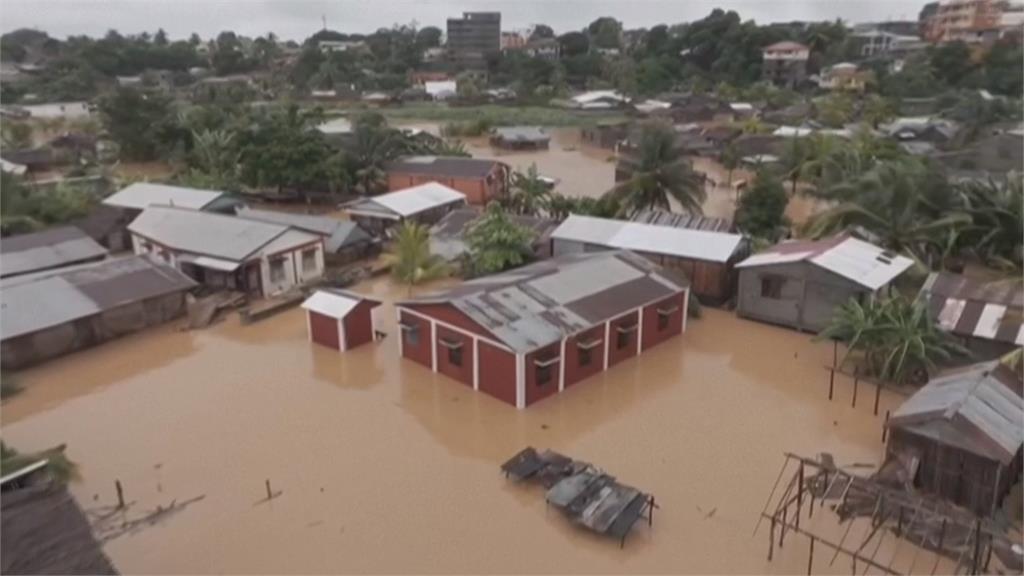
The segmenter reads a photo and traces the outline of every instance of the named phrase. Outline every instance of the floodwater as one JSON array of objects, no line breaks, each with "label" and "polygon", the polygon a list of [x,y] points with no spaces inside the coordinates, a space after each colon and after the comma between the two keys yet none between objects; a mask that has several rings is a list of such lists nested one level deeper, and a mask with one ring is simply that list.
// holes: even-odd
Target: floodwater
[{"label": "floodwater", "polygon": [[[809,541],[793,535],[767,564],[767,526],[751,534],[787,451],[810,456],[829,451],[840,465],[880,461],[882,418],[871,415],[872,390],[861,389],[862,400],[851,408],[852,383],[837,380],[835,401],[828,401],[825,364],[831,361],[831,347],[795,332],[738,319],[730,313],[709,309],[685,334],[522,411],[398,357],[393,309],[387,304],[378,310],[387,339],[343,354],[308,343],[303,313],[298,308],[246,327],[233,317],[204,331],[182,332],[169,325],[61,359],[17,375],[26,390],[3,405],[3,439],[20,450],[37,450],[65,442],[83,477],[70,490],[88,511],[115,502],[114,480],[123,482],[130,520],[158,508],[206,496],[155,525],[111,540],[104,546],[121,573],[804,573]],[[658,505],[652,528],[638,524],[624,546],[580,530],[544,503],[539,487],[512,484],[499,473],[499,464],[526,445],[551,449],[600,465],[624,482],[655,494]],[[383,277],[355,287],[389,301],[407,294]],[[814,572],[848,573],[848,560],[828,565],[831,554],[818,543]],[[827,508],[802,524],[839,535]],[[880,414],[898,405],[899,397],[883,391]],[[280,495],[266,503],[266,479]]]}]

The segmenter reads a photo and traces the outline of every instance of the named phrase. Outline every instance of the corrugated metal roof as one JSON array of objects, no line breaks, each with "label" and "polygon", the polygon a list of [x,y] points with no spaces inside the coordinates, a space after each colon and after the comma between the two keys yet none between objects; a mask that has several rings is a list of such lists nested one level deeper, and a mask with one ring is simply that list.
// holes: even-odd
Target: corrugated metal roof
[{"label": "corrugated metal roof", "polygon": [[[453,209],[431,228],[430,237],[431,253],[450,261],[457,259],[468,250],[464,237],[469,228],[483,215],[480,210],[472,208]],[[523,215],[509,215],[510,219],[518,225],[531,230],[536,234],[535,242],[547,242],[551,231],[558,225],[555,221],[543,218]]]},{"label": "corrugated metal roof", "polygon": [[137,182],[117,192],[103,200],[104,204],[122,208],[141,210],[153,205],[165,205],[196,210],[200,210],[225,194],[224,192],[189,188],[144,182]]},{"label": "corrugated metal roof", "polygon": [[890,418],[889,426],[904,429],[1003,463],[1009,463],[1024,443],[1024,401],[1019,394],[1020,382],[1014,371],[994,360],[940,374],[908,399]]},{"label": "corrugated metal roof", "polygon": [[376,208],[399,217],[405,218],[431,209],[454,203],[465,203],[466,199],[465,194],[436,182],[428,182],[417,186],[360,200],[350,205],[351,210],[358,211]]},{"label": "corrugated metal roof", "polygon": [[332,135],[349,134],[353,132],[353,127],[351,122],[346,118],[335,118],[333,119],[327,120],[317,126],[317,130],[326,135]]},{"label": "corrugated metal roof", "polygon": [[173,249],[238,261],[246,258],[288,230],[285,226],[235,217],[164,206],[153,206],[144,210],[128,227],[130,231]]},{"label": "corrugated metal roof", "polygon": [[319,216],[281,212],[268,210],[260,210],[244,207],[237,210],[238,217],[287,226],[322,236],[325,242],[325,250],[331,253],[350,245],[371,240],[370,235],[353,221],[325,216]]},{"label": "corrugated metal roof", "polygon": [[677,213],[661,210],[648,210],[639,212],[633,215],[631,220],[635,222],[664,226],[669,226],[679,228],[720,232],[732,232],[733,224],[730,219],[702,216],[697,216],[686,213]]},{"label": "corrugated metal roof", "polygon": [[609,251],[595,253],[573,254],[539,262],[503,273],[466,282],[444,291],[427,294],[396,304],[406,305],[448,303],[468,316],[513,350],[524,352],[541,347],[625,313],[642,305],[676,294],[689,286],[687,281],[641,256],[627,251]]},{"label": "corrugated metal roof", "polygon": [[318,290],[301,304],[302,308],[336,319],[341,319],[348,315],[359,303],[360,299],[341,294]]},{"label": "corrugated metal roof", "polygon": [[743,268],[806,261],[850,280],[872,290],[878,289],[888,283],[911,266],[913,262],[908,258],[894,254],[867,242],[844,235],[818,241],[783,242],[750,257],[737,264],[736,268]]},{"label": "corrugated metal roof", "polygon": [[176,269],[142,256],[130,256],[61,270],[8,279],[0,283],[0,338],[7,339],[55,326],[133,302],[177,291],[190,289],[195,283]]},{"label": "corrugated metal roof", "polygon": [[519,142],[525,142],[546,141],[550,140],[550,136],[542,127],[532,126],[516,126],[514,127],[503,127],[495,128],[494,132],[496,137],[506,141]]},{"label": "corrugated metal roof", "polygon": [[995,281],[984,281],[946,272],[931,273],[919,293],[919,298],[926,303],[931,314],[941,329],[959,335],[1015,344],[1024,345],[1024,287],[1018,278]]},{"label": "corrugated metal roof", "polygon": [[716,262],[726,262],[739,250],[744,238],[738,234],[681,228],[638,222],[632,222],[576,215],[571,215],[551,234],[551,238],[580,242],[614,248]]},{"label": "corrugated metal roof", "polygon": [[387,171],[397,173],[452,177],[477,178],[485,178],[499,161],[491,159],[472,158],[448,156],[414,156],[401,159],[388,164]]},{"label": "corrugated metal roof", "polygon": [[107,250],[79,229],[71,226],[64,226],[34,233],[5,237],[0,244],[0,277],[12,276],[99,259],[106,256]]}]

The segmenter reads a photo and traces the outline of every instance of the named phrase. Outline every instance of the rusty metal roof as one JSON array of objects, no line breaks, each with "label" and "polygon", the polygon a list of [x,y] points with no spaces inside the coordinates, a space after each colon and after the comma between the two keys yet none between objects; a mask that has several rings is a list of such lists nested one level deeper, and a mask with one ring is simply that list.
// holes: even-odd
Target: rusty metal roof
[{"label": "rusty metal roof", "polygon": [[528,266],[466,282],[447,290],[423,295],[396,304],[405,305],[448,303],[465,314],[515,351],[526,352],[539,348],[655,301],[677,294],[690,286],[686,279],[673,271],[661,268],[647,259],[628,251],[609,251],[593,253],[573,254],[535,263]]},{"label": "rusty metal roof", "polygon": [[1020,345],[1024,343],[1024,330],[1021,325],[1024,312],[1024,287],[1019,278],[988,282],[946,272],[931,273],[919,293],[919,298],[926,303],[932,316],[943,330],[958,335]]},{"label": "rusty metal roof", "polygon": [[688,229],[713,231],[718,232],[733,232],[733,223],[730,219],[702,216],[697,216],[687,213],[678,213],[662,210],[648,210],[637,213],[630,219],[635,222]]},{"label": "rusty metal roof", "polygon": [[464,178],[485,178],[499,161],[491,159],[441,156],[414,156],[401,159],[388,164],[387,170],[394,173],[415,174]]}]

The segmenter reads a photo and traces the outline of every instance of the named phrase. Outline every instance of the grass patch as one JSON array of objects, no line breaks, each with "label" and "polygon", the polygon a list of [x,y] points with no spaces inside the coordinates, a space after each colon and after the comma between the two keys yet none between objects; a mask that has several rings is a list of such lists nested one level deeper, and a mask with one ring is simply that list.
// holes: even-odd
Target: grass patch
[{"label": "grass patch", "polygon": [[559,108],[539,106],[506,106],[489,104],[477,106],[453,107],[437,103],[418,103],[394,107],[387,107],[372,109],[363,107],[337,108],[330,111],[351,115],[369,110],[380,112],[390,120],[417,120],[439,122],[453,122],[462,123],[477,122],[491,126],[530,125],[553,126],[583,126],[594,125],[602,121],[624,119],[624,115],[613,112],[583,112]]},{"label": "grass patch", "polygon": [[43,459],[47,460],[47,470],[55,480],[61,483],[79,479],[77,465],[65,455],[63,445],[40,452],[22,454],[0,441],[0,476],[5,476],[28,466]]}]

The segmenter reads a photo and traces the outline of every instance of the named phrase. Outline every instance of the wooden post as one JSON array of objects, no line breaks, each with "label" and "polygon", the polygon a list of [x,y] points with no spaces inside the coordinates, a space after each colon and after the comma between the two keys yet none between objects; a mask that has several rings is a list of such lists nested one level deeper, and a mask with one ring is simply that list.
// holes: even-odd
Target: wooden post
[{"label": "wooden post", "polygon": [[989,573],[989,566],[993,553],[993,538],[990,534],[989,538],[988,549],[987,547],[986,557],[983,568],[983,573]]},{"label": "wooden post", "polygon": [[855,370],[854,381],[853,393],[852,400],[852,407],[856,406],[859,378]]},{"label": "wooden post", "polygon": [[814,549],[815,541],[815,537],[811,535],[810,539],[810,543],[808,560],[807,571],[807,575],[809,576],[812,574],[813,560]]},{"label": "wooden post", "polygon": [[115,480],[115,485],[118,502],[118,509],[124,509],[125,505],[122,485],[119,479]]},{"label": "wooden post", "polygon": [[890,412],[891,411],[887,410],[885,416],[885,420],[883,424],[882,437],[882,443],[885,443],[887,439],[887,434],[888,424],[890,417]]},{"label": "wooden post", "polygon": [[873,416],[878,416],[881,387],[881,382],[876,380],[876,392],[874,402]]},{"label": "wooden post", "polygon": [[649,527],[653,525],[653,516],[655,505],[655,498],[651,494],[649,504],[649,514],[648,519],[649,523]]},{"label": "wooden post", "polygon": [[935,561],[931,573],[934,574],[942,556],[942,553],[947,523],[947,518],[943,516],[936,548]]},{"label": "wooden post", "polygon": [[901,504],[899,507],[897,522],[897,526],[896,535],[898,536],[902,536],[903,532],[904,508]]},{"label": "wooden post", "polygon": [[795,516],[795,527],[799,529],[801,513],[805,479],[804,466],[804,462],[801,460],[798,473],[797,510]]},{"label": "wooden post", "polygon": [[768,559],[769,563],[773,558],[773,554],[775,534],[775,526],[776,522],[774,516],[772,516],[770,527],[770,529]]},{"label": "wooden post", "polygon": [[267,501],[271,500],[273,496],[269,479],[266,479],[265,482],[267,497]]},{"label": "wooden post", "polygon": [[974,551],[972,559],[972,565],[971,574],[978,574],[978,569],[981,559],[980,555],[981,549],[981,520],[979,516],[976,522],[975,535]]},{"label": "wooden post", "polygon": [[783,548],[785,534],[787,522],[787,508],[784,504],[782,511],[782,524],[780,527],[779,545],[780,549]]},{"label": "wooden post", "polygon": [[833,367],[830,371],[830,378],[829,395],[828,397],[830,401],[833,399],[834,391],[834,386],[835,368]]}]

